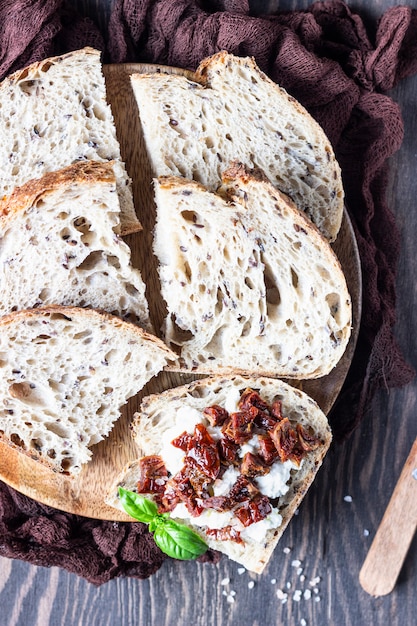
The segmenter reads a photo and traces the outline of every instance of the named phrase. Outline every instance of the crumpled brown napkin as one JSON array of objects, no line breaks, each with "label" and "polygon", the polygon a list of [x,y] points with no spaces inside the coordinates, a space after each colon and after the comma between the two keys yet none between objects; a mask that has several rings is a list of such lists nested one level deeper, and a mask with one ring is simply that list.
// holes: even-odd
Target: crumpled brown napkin
[{"label": "crumpled brown napkin", "polygon": [[[354,224],[363,268],[364,294],[360,336],[351,369],[341,395],[329,418],[337,441],[347,437],[362,420],[376,389],[406,385],[414,375],[412,368],[405,362],[393,336],[395,317],[395,278],[399,247],[399,235],[393,215],[385,200],[388,172],[387,160],[400,146],[404,135],[401,111],[387,93],[401,79],[417,71],[417,11],[404,6],[390,8],[376,24],[365,27],[362,17],[339,0],[313,3],[307,10],[260,17],[251,16],[247,0],[232,0],[199,2],[192,0],[115,0],[108,32],[102,34],[92,20],[77,15],[61,0],[4,0],[0,5],[0,77],[44,57],[89,45],[102,49],[106,62],[146,61],[195,69],[202,58],[222,49],[241,56],[252,55],[261,69],[298,99],[322,125],[333,145],[342,168],[347,205]],[[143,578],[155,572],[164,560],[143,525],[95,521],[63,513],[36,503],[0,483],[0,554],[42,565],[59,565],[98,585],[119,575]],[[205,560],[216,560],[216,554],[209,553]]]}]

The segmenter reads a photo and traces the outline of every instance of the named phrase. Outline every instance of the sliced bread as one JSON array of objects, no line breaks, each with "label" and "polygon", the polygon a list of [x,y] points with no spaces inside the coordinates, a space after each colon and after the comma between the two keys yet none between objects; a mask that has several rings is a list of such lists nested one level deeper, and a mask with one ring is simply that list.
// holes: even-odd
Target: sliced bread
[{"label": "sliced bread", "polygon": [[[218,550],[252,571],[261,573],[294,513],[312,482],[330,445],[332,437],[326,417],[315,402],[305,394],[281,381],[264,378],[223,377],[215,376],[144,398],[133,424],[133,432],[141,454],[148,458],[156,455],[162,459],[168,474],[159,478],[159,486],[165,482],[165,500],[160,493],[146,493],[144,477],[147,461],[140,458],[128,466],[118,478],[107,499],[110,505],[122,509],[118,496],[118,486],[142,494],[166,506],[168,493],[173,487],[176,495],[168,508],[173,518],[194,528],[211,548]],[[240,445],[230,439],[230,421],[235,411],[245,416],[246,439],[239,431]],[[248,499],[252,502],[254,518],[263,517],[259,521],[238,517],[236,510],[246,505]],[[203,424],[209,436],[198,437],[200,443],[190,446],[189,437],[193,435],[197,424]],[[257,393],[261,403],[256,396],[246,396],[246,409],[237,403],[247,389]],[[306,435],[304,450],[300,451],[299,433]],[[227,411],[226,421],[219,421],[217,426],[213,426],[215,416],[225,418],[223,410]],[[257,502],[264,512],[260,516]],[[271,414],[262,403],[273,409]],[[191,470],[180,473],[184,466]],[[202,502],[204,511],[197,511]],[[185,480],[189,474],[190,483]]]},{"label": "sliced bread", "polygon": [[120,408],[148,382],[173,356],[163,343],[137,326],[114,316],[89,309],[55,306],[16,312],[0,319],[0,434],[1,440],[57,471],[75,475],[92,456],[90,447],[107,436],[120,414]]},{"label": "sliced bread", "polygon": [[46,172],[56,170],[75,162],[88,160],[103,161],[113,160],[122,212],[122,234],[140,230],[140,225],[134,210],[130,181],[122,161],[111,109],[106,100],[106,89],[100,61],[100,52],[89,47],[63,55],[46,59],[14,73],[5,79],[0,86],[0,197],[9,196],[15,187],[35,178],[39,178]]},{"label": "sliced bread", "polygon": [[0,316],[16,310],[52,304],[83,306],[102,309],[137,323],[151,331],[144,284],[139,271],[131,266],[130,248],[120,237],[120,210],[113,162],[83,161],[44,175],[39,179],[33,180],[18,188],[5,200],[0,201]]},{"label": "sliced bread", "polygon": [[239,165],[225,174],[221,195],[209,191],[196,182],[174,177],[162,177],[155,182],[157,210],[154,249],[158,258],[162,293],[168,311],[164,324],[164,336],[167,344],[179,354],[181,368],[198,373],[240,373],[299,379],[316,378],[331,372],[344,353],[351,332],[351,302],[343,272],[329,243],[291,201],[261,177],[249,174]]},{"label": "sliced bread", "polygon": [[323,130],[306,110],[290,95],[267,77],[250,58],[240,58],[225,52],[220,52],[201,62],[192,79],[181,75],[159,72],[151,74],[134,74],[131,79],[150,160],[156,176],[173,175],[196,180],[213,191],[220,185],[222,172],[233,161],[238,160],[251,168],[260,168],[274,185],[291,197],[299,209],[307,214],[329,240],[336,238],[342,220],[344,196],[340,169],[331,146]]}]

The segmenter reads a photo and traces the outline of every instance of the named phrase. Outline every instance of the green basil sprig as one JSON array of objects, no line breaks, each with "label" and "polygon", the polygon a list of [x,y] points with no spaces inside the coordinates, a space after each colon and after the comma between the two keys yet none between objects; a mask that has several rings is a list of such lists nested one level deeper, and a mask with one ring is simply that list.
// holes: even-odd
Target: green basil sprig
[{"label": "green basil sprig", "polygon": [[131,517],[149,525],[149,529],[153,534],[155,542],[161,550],[170,557],[182,560],[194,559],[206,552],[208,547],[198,534],[185,525],[177,522],[170,518],[168,513],[158,514],[157,505],[152,501],[137,493],[118,487],[120,501],[124,509]]}]

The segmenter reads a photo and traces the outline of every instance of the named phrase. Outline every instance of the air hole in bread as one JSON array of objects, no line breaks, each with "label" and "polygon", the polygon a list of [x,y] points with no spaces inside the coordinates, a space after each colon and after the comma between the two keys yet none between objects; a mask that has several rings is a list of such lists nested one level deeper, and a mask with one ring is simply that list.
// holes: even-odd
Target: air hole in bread
[{"label": "air hole in bread", "polygon": [[100,265],[104,263],[103,255],[102,251],[95,251],[90,253],[78,267],[78,270],[85,271],[91,270]]},{"label": "air hole in bread", "polygon": [[205,139],[204,140],[207,147],[207,148],[212,149],[214,146],[214,142],[212,138],[210,137],[205,137]]},{"label": "air hole in bread", "polygon": [[19,82],[19,87],[23,93],[24,93],[30,96],[32,95],[36,95],[39,93],[40,87],[40,82],[39,80],[35,80],[31,79],[33,80],[24,80]]},{"label": "air hole in bread", "polygon": [[171,330],[173,339],[173,343],[179,345],[188,341],[192,340],[194,336],[192,332],[181,327],[178,323],[176,317],[172,314],[170,318],[172,328]]},{"label": "air hole in bread", "polygon": [[326,281],[330,280],[331,277],[329,272],[328,269],[323,266],[317,266],[317,270],[321,277]]},{"label": "air hole in bread", "polygon": [[291,280],[292,284],[295,289],[298,289],[299,279],[299,277],[296,271],[291,266]]},{"label": "air hole in bread", "polygon": [[340,299],[337,293],[331,293],[326,296],[326,301],[329,307],[330,313],[331,315],[339,325],[340,321]]},{"label": "air hole in bread", "polygon": [[63,439],[68,438],[66,437],[71,438],[72,434],[70,428],[66,428],[57,422],[45,422],[44,425],[47,430],[55,434],[59,437]]},{"label": "air hole in bread", "polygon": [[37,344],[39,345],[48,343],[51,339],[51,336],[46,334],[39,334],[38,336],[34,337],[31,339],[31,343]]},{"label": "air hole in bread", "polygon": [[268,313],[270,313],[270,307],[277,307],[281,302],[281,297],[279,289],[274,277],[272,273],[269,268],[265,266],[264,274],[264,278],[265,290]]},{"label": "air hole in bread", "polygon": [[92,332],[90,329],[87,329],[83,331],[78,333],[75,333],[74,336],[74,340],[82,340],[91,336]]},{"label": "air hole in bread", "polygon": [[61,462],[61,467],[63,472],[67,472],[71,467],[71,471],[75,471],[73,470],[78,466],[74,463],[74,459],[70,457],[66,457],[68,458],[64,458]]},{"label": "air hole in bread", "polygon": [[46,288],[44,288],[39,294],[38,299],[42,302],[43,302],[47,301],[50,297],[50,290]]},{"label": "air hole in bread", "polygon": [[193,211],[187,210],[185,210],[181,212],[181,217],[186,221],[195,224],[197,223],[197,214]]},{"label": "air hole in bread", "polygon": [[40,452],[42,449],[43,445],[41,440],[37,438],[38,439],[32,439],[30,442],[30,447],[38,452]]},{"label": "air hole in bread", "polygon": [[10,439],[13,444],[24,449],[26,449],[26,447],[23,441],[19,436],[17,433],[13,433],[10,435]]}]

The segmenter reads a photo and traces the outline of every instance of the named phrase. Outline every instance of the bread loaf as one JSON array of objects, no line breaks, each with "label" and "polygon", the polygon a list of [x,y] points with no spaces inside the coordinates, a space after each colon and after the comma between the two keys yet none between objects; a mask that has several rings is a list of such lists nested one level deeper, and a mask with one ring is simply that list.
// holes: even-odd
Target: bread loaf
[{"label": "bread loaf", "polygon": [[[159,481],[166,485],[166,495],[171,488],[170,482],[184,466],[185,449],[172,444],[173,440],[193,435],[197,424],[204,424],[217,452],[204,435],[200,448],[188,445],[186,465],[192,468],[191,481],[193,489],[181,479],[180,484],[185,486],[180,495],[169,508],[171,517],[188,525],[198,532],[211,548],[218,550],[253,572],[261,573],[290,520],[312,482],[330,445],[332,437],[326,417],[312,399],[281,381],[264,378],[224,377],[215,376],[144,398],[133,424],[133,432],[141,454],[147,457],[158,456],[163,460],[168,475]],[[230,417],[236,410],[247,416],[246,409],[238,404],[240,396],[248,389],[257,393],[262,403],[246,400],[246,407],[251,406],[248,414],[257,415],[247,436],[233,453],[234,457],[232,465],[224,458],[222,442],[225,436],[232,436],[227,421],[214,428],[212,415],[221,415],[219,409],[225,409]],[[118,496],[118,486],[142,494],[161,503],[161,497],[152,492],[148,494],[142,489],[147,462],[139,458],[123,471],[110,491],[107,502],[117,508],[122,509]],[[267,462],[261,442],[270,439],[276,441],[278,431],[282,436],[281,443],[285,447],[291,437],[304,433],[305,448],[298,459],[290,451],[291,443],[287,448],[288,458],[279,456],[274,444],[270,450]],[[238,515],[237,510],[249,500],[254,503],[253,513],[256,519],[256,504],[261,502],[264,509],[263,519],[253,522]],[[274,417],[263,409],[262,402],[273,408]],[[212,472],[218,454],[220,461],[220,470]],[[243,480],[244,488],[236,490],[237,482]],[[197,509],[201,502],[206,503],[199,514]],[[235,491],[232,506],[227,500]],[[252,466],[248,466],[247,454],[251,455]],[[268,423],[269,430],[264,433],[263,423]],[[203,454],[208,443],[210,454]],[[205,412],[206,407],[214,407],[213,411]],[[210,457],[212,465],[205,463]]]},{"label": "bread loaf", "polygon": [[236,165],[226,173],[221,195],[208,191],[198,183],[175,177],[162,177],[155,182],[157,213],[154,248],[160,264],[161,291],[168,310],[164,326],[164,336],[166,343],[180,355],[180,368],[198,373],[240,373],[299,379],[316,378],[331,372],[344,353],[351,331],[351,301],[340,265],[330,245],[308,219],[296,209],[295,205],[268,182]]},{"label": "bread loaf", "polygon": [[87,160],[104,161],[113,161],[122,213],[122,234],[139,230],[140,226],[134,210],[130,181],[122,161],[111,110],[106,101],[105,84],[101,69],[100,52],[89,47],[35,63],[7,77],[0,86],[0,197],[9,196],[15,188],[34,178],[39,178],[46,172],[57,170],[74,162]]},{"label": "bread loaf", "polygon": [[92,456],[90,447],[107,436],[120,414],[120,409],[130,397],[138,393],[149,380],[160,371],[173,356],[163,343],[134,324],[95,310],[55,306],[16,312],[0,319],[0,434],[1,440],[57,471],[75,475]]},{"label": "bread loaf", "polygon": [[223,172],[232,161],[240,161],[250,168],[260,168],[272,184],[291,197],[299,209],[305,212],[329,240],[334,240],[341,225],[344,197],[340,169],[331,146],[323,130],[303,107],[285,91],[267,77],[250,58],[240,58],[225,52],[220,52],[204,60],[191,78],[175,74],[134,74],[131,79],[151,163],[156,176],[173,175],[196,180],[213,191],[217,190]]},{"label": "bread loaf", "polygon": [[83,161],[44,175],[39,179],[33,180],[18,188],[5,200],[0,200],[0,315],[17,310],[52,304],[83,306],[102,309],[137,323],[151,331],[144,284],[139,271],[131,266],[130,249],[120,237],[120,210],[113,167],[115,162]]}]

